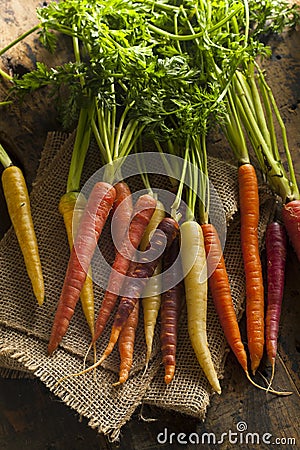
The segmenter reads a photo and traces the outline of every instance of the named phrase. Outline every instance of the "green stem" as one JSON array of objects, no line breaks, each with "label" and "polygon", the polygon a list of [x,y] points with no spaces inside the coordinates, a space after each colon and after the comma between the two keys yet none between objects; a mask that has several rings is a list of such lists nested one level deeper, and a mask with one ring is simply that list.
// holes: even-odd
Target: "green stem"
[{"label": "green stem", "polygon": [[261,159],[263,156],[265,172],[272,187],[283,200],[284,201],[292,196],[290,183],[281,162],[275,161],[272,152],[265,141],[258,124],[257,120],[253,115],[248,103],[248,99],[246,98],[247,92],[245,92],[239,82],[235,82],[235,88],[240,101],[241,107],[239,112],[245,117],[247,118],[247,132],[255,153],[258,159]]},{"label": "green stem", "polygon": [[112,161],[111,156],[109,151],[107,155],[106,149],[103,143],[98,129],[94,119],[92,119],[91,124],[92,130],[97,143],[100,149],[100,150],[102,157],[105,155],[104,159],[105,163],[111,163]]},{"label": "green stem", "polygon": [[[182,215],[178,212],[180,205],[182,197],[183,188],[186,175],[187,166],[189,157],[190,144],[190,140],[189,137],[187,137],[185,149],[184,161],[183,163],[182,172],[175,199],[172,205],[171,206],[171,215],[175,220],[179,221]],[[186,214],[190,214],[194,215],[194,211],[190,209],[190,205],[189,205],[189,209]]]},{"label": "green stem", "polygon": [[102,107],[101,107],[97,109],[98,115],[97,113],[98,119],[99,132],[105,149],[105,155],[107,159],[107,163],[112,162],[113,158],[112,152],[110,147],[108,135],[106,122],[105,119],[105,115],[104,111]]},{"label": "green stem", "polygon": [[80,112],[77,128],[75,140],[71,160],[68,177],[67,184],[67,192],[80,191],[80,186],[81,176],[83,168],[86,155],[90,142],[91,129],[90,122],[90,112],[87,108],[82,108]]},{"label": "green stem", "polygon": [[[293,198],[299,198],[299,191],[294,169],[293,162],[289,148],[288,140],[287,135],[286,128],[281,116],[271,89],[266,82],[265,78],[261,70],[259,72],[259,77],[263,86],[267,93],[277,120],[281,129],[283,144],[288,165],[288,169],[293,193]],[[280,156],[277,148],[277,152],[275,154],[275,158],[279,160]]]},{"label": "green stem", "polygon": [[240,5],[239,6],[220,21],[207,30],[207,31],[204,30],[194,34],[188,35],[179,35],[171,33],[168,32],[154,25],[149,23],[148,25],[149,29],[160,35],[173,40],[186,41],[194,40],[203,36],[205,32],[209,33],[208,34],[212,33],[222,27],[228,21],[240,11],[243,7],[244,6]]},{"label": "green stem", "polygon": [[38,24],[21,35],[12,41],[6,46],[0,50],[0,56],[1,56],[11,48],[15,45],[37,30],[41,27],[41,24]]},{"label": "green stem", "polygon": [[232,91],[233,90],[229,89],[227,94],[228,106],[228,113],[227,118],[225,124],[225,133],[227,136],[235,155],[237,159],[240,163],[249,163],[250,161],[247,147],[244,135],[236,106],[236,103],[233,99]]},{"label": "green stem", "polygon": [[264,137],[265,141],[269,148],[272,148],[270,134],[266,123],[264,111],[261,102],[260,97],[255,80],[254,69],[253,64],[249,64],[249,69],[248,71],[249,75],[248,79],[252,96],[254,108],[256,114],[258,125]]},{"label": "green stem", "polygon": [[5,169],[13,164],[12,161],[2,145],[0,143],[0,158],[1,164],[2,164]]},{"label": "green stem", "polygon": [[280,156],[277,141],[276,134],[273,117],[272,109],[267,89],[265,87],[264,83],[262,83],[260,77],[258,77],[258,83],[259,87],[262,97],[263,103],[266,113],[266,121],[270,136],[270,146],[273,153],[274,159],[279,160],[280,160]]},{"label": "green stem", "polygon": [[128,142],[125,143],[123,147],[122,145],[122,150],[120,154],[120,157],[124,158],[125,157],[130,153],[136,142],[140,137],[145,128],[145,126],[144,125],[140,126],[137,125],[139,125],[137,121],[134,127],[132,127],[132,134],[129,139],[129,136],[128,138]]},{"label": "green stem", "polygon": [[1,101],[0,103],[0,107],[9,105],[13,104],[13,101],[9,100],[11,101]]},{"label": "green stem", "polygon": [[[115,101],[112,107],[111,118],[111,132],[110,147],[111,149],[114,148],[114,144],[116,125],[116,104]],[[115,99],[115,86],[114,82],[112,82],[111,87],[112,94],[114,97]]]},{"label": "green stem", "polygon": [[133,101],[130,105],[126,105],[126,106],[121,117],[119,121],[117,133],[116,134],[115,143],[113,151],[113,159],[115,159],[119,157],[120,143],[122,132],[123,126],[128,112],[132,106],[134,102]]},{"label": "green stem", "polygon": [[173,188],[175,188],[176,187],[178,183],[176,178],[174,178],[174,173],[175,175],[175,177],[178,173],[178,169],[177,171],[172,167],[170,165],[168,160],[165,156],[165,154],[162,147],[160,143],[157,139],[154,139],[154,144],[155,142],[156,147],[160,154],[167,173],[168,175],[169,180]]},{"label": "green stem", "polygon": [[1,69],[0,70],[0,74],[2,77],[3,78],[8,80],[10,81],[14,80],[12,79],[14,78]]}]

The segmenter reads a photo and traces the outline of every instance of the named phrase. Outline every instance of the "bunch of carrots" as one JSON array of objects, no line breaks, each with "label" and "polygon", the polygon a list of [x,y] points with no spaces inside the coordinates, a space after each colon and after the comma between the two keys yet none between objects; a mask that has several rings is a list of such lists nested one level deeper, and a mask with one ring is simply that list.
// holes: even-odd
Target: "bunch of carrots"
[{"label": "bunch of carrots", "polygon": [[[258,26],[251,35],[251,9],[261,8],[253,2],[190,2],[182,1],[130,2],[126,0],[105,3],[80,1],[75,12],[73,3],[67,0],[38,10],[40,24],[31,31],[39,29],[43,41],[54,51],[54,30],[71,37],[74,50],[74,61],[52,70],[39,63],[36,70],[16,79],[2,72],[13,84],[13,92],[27,92],[50,84],[55,88],[68,84],[71,93],[67,106],[74,105],[77,112],[76,135],[66,189],[59,204],[70,244],[70,255],[48,345],[48,353],[52,354],[62,342],[80,297],[91,334],[90,348],[94,346],[94,364],[80,373],[95,369],[111,354],[117,342],[120,354],[119,384],[127,380],[132,365],[135,335],[138,324],[140,298],[143,306],[147,365],[151,356],[155,326],[160,312],[162,362],[165,368],[165,382],[170,384],[175,374],[177,337],[179,321],[185,299],[189,334],[196,357],[212,388],[222,393],[207,340],[207,296],[210,289],[225,337],[250,382],[259,387],[250,376],[246,351],[243,344],[233,304],[220,238],[209,214],[211,203],[207,162],[207,135],[216,122],[220,122],[225,136],[237,160],[241,225],[241,247],[245,269],[247,336],[252,374],[258,370],[265,347],[273,370],[267,391],[278,394],[271,386],[274,375],[287,243],[286,230],[299,259],[300,197],[284,126],[271,91],[256,61],[256,55],[268,53],[258,38]],[[42,305],[44,296],[41,267],[26,188],[18,170],[13,165],[4,149],[0,146],[0,159],[5,168],[2,179],[10,214],[37,300]],[[146,175],[141,175],[148,192],[132,203],[132,193],[120,174],[127,156],[138,149],[141,137],[153,141],[172,178],[179,173],[175,199],[170,212],[166,214]],[[259,205],[258,184],[254,160],[282,205],[282,220],[267,225],[266,244],[268,261],[267,314],[264,318],[264,289],[258,241]],[[104,226],[112,216],[116,227],[115,257],[98,315],[95,316],[91,262]],[[104,179],[96,183],[87,199],[80,193],[82,170],[92,137],[97,143],[105,168]],[[117,306],[108,344],[101,357],[96,359],[96,344]],[[274,116],[280,125],[289,171],[285,171],[275,134]],[[166,159],[165,154],[179,158],[184,162],[180,170]],[[253,153],[246,146],[246,134],[252,145]]]}]

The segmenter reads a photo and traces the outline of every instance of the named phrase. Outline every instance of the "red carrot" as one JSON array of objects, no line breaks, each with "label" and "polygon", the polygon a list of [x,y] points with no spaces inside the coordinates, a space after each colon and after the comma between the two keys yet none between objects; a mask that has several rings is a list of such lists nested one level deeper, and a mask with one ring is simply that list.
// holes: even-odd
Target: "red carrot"
[{"label": "red carrot", "polygon": [[133,260],[134,254],[139,245],[145,230],[155,210],[156,205],[156,201],[150,194],[146,194],[139,197],[134,207],[132,219],[121,246],[115,257],[105,294],[98,314],[93,341],[94,343],[99,337],[104,329],[117,300],[123,283],[131,261]]},{"label": "red carrot", "polygon": [[165,369],[165,383],[167,384],[171,382],[174,376],[176,364],[176,355],[178,326],[179,318],[183,303],[184,290],[181,273],[181,264],[175,264],[179,254],[179,234],[165,253],[163,259],[163,285],[168,286],[168,289],[162,293],[161,300],[161,310],[160,314],[161,318],[161,331],[160,336],[161,344],[162,358]]},{"label": "red carrot", "polygon": [[263,354],[264,346],[264,295],[262,271],[259,252],[258,237],[259,206],[258,185],[255,169],[250,163],[240,165],[238,173],[241,225],[241,241],[246,281],[246,310],[247,330],[248,346],[250,355],[252,371],[254,374],[260,363]]},{"label": "red carrot", "polygon": [[284,288],[286,255],[286,247],[287,241],[284,226],[277,222],[273,222],[268,224],[266,232],[266,246],[267,268],[267,301],[266,324],[266,345],[267,355],[272,367],[272,376],[270,384],[271,384],[274,375],[275,361],[277,350],[277,344],[279,325]]},{"label": "red carrot", "polygon": [[51,354],[57,347],[61,341],[67,330],[81,292],[82,287],[85,281],[90,264],[101,233],[115,198],[116,193],[114,187],[107,183],[103,182],[97,182],[90,195],[79,226],[76,237],[70,256],[61,295],[58,304],[53,324],[50,338],[48,346],[48,353]]},{"label": "red carrot", "polygon": [[300,261],[300,200],[293,200],[283,206],[282,216],[286,230],[290,239],[299,261]]}]

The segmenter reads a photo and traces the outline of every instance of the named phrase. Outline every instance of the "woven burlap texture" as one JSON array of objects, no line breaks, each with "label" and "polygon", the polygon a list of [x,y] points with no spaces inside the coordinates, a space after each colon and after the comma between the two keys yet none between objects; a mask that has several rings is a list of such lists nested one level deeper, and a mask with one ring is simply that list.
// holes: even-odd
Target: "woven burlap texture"
[{"label": "woven burlap texture", "polygon": [[[60,347],[50,358],[47,354],[47,343],[68,260],[69,250],[63,222],[58,210],[59,199],[65,191],[70,160],[75,136],[59,133],[49,133],[42,155],[37,176],[30,195],[33,215],[44,274],[46,298],[43,306],[38,306],[31,289],[14,231],[10,229],[0,243],[0,266],[1,282],[0,305],[0,364],[2,368],[1,376],[16,376],[17,371],[39,378],[49,389],[69,406],[88,419],[90,426],[107,435],[112,440],[117,439],[121,428],[130,418],[137,407],[143,402],[204,419],[212,391],[196,359],[188,337],[185,308],[182,313],[179,330],[177,354],[177,365],[174,380],[167,387],[164,383],[159,341],[159,322],[157,327],[152,358],[146,371],[144,366],[145,350],[142,321],[142,308],[140,308],[140,319],[136,340],[133,368],[129,380],[122,386],[112,386],[118,379],[119,356],[117,348],[97,371],[78,377],[69,378],[60,383],[56,382],[66,375],[78,372],[83,368],[83,360],[90,342],[90,335],[79,302],[77,306],[68,331]],[[236,313],[240,319],[244,306],[244,277],[239,238],[238,196],[237,183],[237,166],[225,162],[223,158],[209,157],[209,176],[223,204],[228,225],[224,254],[229,276]],[[222,378],[228,349],[210,295],[208,301],[208,341],[218,375]],[[259,234],[262,245],[266,225],[274,211],[274,200],[265,187],[260,188],[261,212]],[[88,153],[82,180],[87,180],[101,165],[99,150],[92,144]],[[112,321],[110,321],[103,335],[97,344],[98,355],[101,355],[108,341]],[[103,295],[102,289],[95,284],[95,307],[97,312]]]}]

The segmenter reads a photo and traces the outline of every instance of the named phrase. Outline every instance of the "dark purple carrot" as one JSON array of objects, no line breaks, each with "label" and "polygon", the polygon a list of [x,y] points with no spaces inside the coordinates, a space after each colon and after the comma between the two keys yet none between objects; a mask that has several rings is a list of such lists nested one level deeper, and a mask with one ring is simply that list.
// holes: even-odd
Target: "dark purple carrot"
[{"label": "dark purple carrot", "polygon": [[182,280],[182,273],[181,264],[175,264],[179,254],[179,234],[165,253],[163,259],[163,286],[169,287],[162,293],[161,300],[161,309],[160,313],[161,321],[161,331],[160,336],[161,344],[162,358],[165,370],[165,383],[169,384],[172,380],[174,376],[176,364],[176,355],[178,327],[179,318],[183,303],[184,288]]},{"label": "dark purple carrot", "polygon": [[275,360],[277,352],[277,343],[282,301],[283,298],[285,275],[286,255],[287,251],[287,243],[286,234],[284,226],[277,222],[273,222],[267,225],[266,236],[267,277],[267,295],[266,328],[265,335],[266,343],[266,349],[268,358],[272,366],[272,373],[270,385],[273,379],[275,367]]},{"label": "dark purple carrot", "polygon": [[107,323],[111,313],[116,303],[127,272],[131,262],[143,236],[145,230],[156,208],[156,201],[152,195],[144,194],[138,198],[134,208],[131,221],[128,229],[123,238],[122,244],[120,248],[117,252],[113,263],[111,272],[106,290],[98,315],[96,322],[93,343],[97,340],[102,333]]},{"label": "dark purple carrot", "polygon": [[81,219],[69,260],[62,290],[55,315],[48,347],[48,353],[51,354],[57,347],[66,333],[70,321],[72,317],[88,272],[91,261],[101,233],[113,204],[116,193],[114,187],[107,183],[98,181],[95,185],[90,195]]}]

